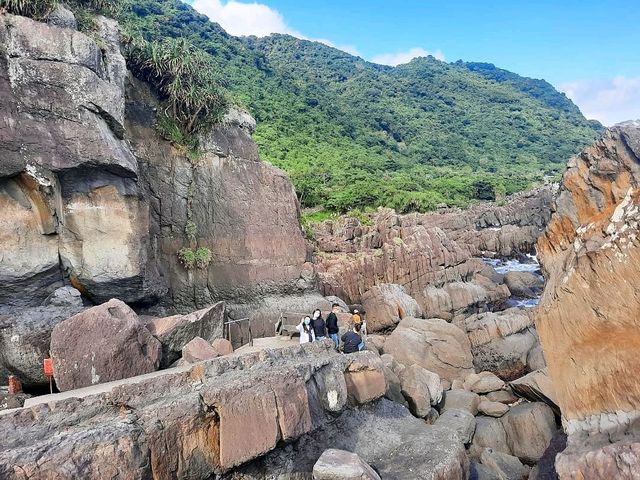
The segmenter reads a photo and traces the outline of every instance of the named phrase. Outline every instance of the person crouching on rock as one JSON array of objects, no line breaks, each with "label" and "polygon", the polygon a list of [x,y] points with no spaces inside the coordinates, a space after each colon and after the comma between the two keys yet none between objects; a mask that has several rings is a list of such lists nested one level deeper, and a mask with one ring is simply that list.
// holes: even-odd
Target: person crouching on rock
[{"label": "person crouching on rock", "polygon": [[342,336],[343,348],[343,353],[354,353],[363,350],[365,346],[365,344],[360,335],[360,331],[361,327],[360,324],[355,324],[353,329],[347,332]]},{"label": "person crouching on rock", "polygon": [[316,309],[313,313],[312,325],[315,335],[315,340],[318,341],[324,340],[326,337],[326,325],[325,320],[322,318],[320,309]]},{"label": "person crouching on rock", "polygon": [[329,336],[334,343],[336,350],[339,349],[339,331],[337,314],[340,308],[338,304],[334,303],[332,306],[332,311],[328,316],[326,322],[327,331]]},{"label": "person crouching on rock", "polygon": [[315,338],[314,332],[311,323],[311,319],[308,315],[302,319],[300,324],[295,327],[300,334],[300,344],[306,343],[313,342]]}]

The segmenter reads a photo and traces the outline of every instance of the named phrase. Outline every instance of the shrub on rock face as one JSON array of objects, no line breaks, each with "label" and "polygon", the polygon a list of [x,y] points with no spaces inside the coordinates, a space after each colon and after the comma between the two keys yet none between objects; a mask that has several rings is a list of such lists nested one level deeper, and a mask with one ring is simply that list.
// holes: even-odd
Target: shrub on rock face
[{"label": "shrub on rock face", "polygon": [[108,302],[86,310],[56,325],[51,336],[51,354],[53,359],[56,384],[61,391],[65,391],[152,372],[159,367],[161,356],[161,344],[146,328],[133,310],[120,300],[113,299]]},{"label": "shrub on rock face", "polygon": [[55,0],[0,0],[0,9],[6,9],[9,13],[40,19],[44,17],[55,8],[57,1]]}]

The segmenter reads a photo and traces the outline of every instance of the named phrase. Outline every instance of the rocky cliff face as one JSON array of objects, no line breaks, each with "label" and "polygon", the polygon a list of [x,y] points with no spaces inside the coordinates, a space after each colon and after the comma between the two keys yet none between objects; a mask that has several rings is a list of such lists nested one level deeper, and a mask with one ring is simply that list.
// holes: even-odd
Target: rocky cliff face
[{"label": "rocky cliff face", "polygon": [[634,478],[640,468],[640,384],[637,373],[640,368],[640,326],[637,282],[640,262],[640,241],[638,237],[638,222],[640,218],[640,122],[631,122],[611,128],[602,138],[571,161],[563,179],[554,214],[538,245],[547,283],[540,305],[536,322],[569,439],[569,446],[556,462],[561,478]]},{"label": "rocky cliff face", "polygon": [[[313,287],[313,277],[304,268],[306,249],[299,223],[294,190],[286,174],[260,161],[251,135],[255,122],[247,115],[233,110],[203,141],[204,151],[199,161],[189,161],[185,153],[160,138],[154,128],[157,101],[148,87],[130,77],[119,49],[118,25],[108,19],[99,19],[99,42],[79,32],[5,14],[0,17],[0,145],[3,155],[0,165],[0,280],[5,288],[0,293],[0,306],[38,306],[62,283],[71,283],[92,301],[102,302],[114,297],[139,305],[161,304],[171,309],[192,309],[218,300],[253,301],[265,295],[298,293]],[[184,232],[189,204],[198,228],[196,242],[212,251],[212,261],[208,268],[187,270],[178,262],[177,250],[190,244]]]}]

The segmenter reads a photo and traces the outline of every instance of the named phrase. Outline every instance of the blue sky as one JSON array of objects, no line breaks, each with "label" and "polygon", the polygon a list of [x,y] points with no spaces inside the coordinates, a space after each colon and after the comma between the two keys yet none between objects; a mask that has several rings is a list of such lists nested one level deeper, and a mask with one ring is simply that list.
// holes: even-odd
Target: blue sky
[{"label": "blue sky", "polygon": [[468,1],[464,0],[444,2],[409,0],[399,2],[354,0],[350,1],[264,0],[258,2],[219,0],[189,0],[194,7],[235,35],[265,35],[276,32],[324,42],[378,63],[394,64],[407,62],[412,57],[429,53],[448,62],[457,60],[489,62],[522,75],[547,80],[570,96],[588,118],[595,118],[608,125],[631,118],[640,118],[640,0],[558,0],[526,1],[522,0]]}]

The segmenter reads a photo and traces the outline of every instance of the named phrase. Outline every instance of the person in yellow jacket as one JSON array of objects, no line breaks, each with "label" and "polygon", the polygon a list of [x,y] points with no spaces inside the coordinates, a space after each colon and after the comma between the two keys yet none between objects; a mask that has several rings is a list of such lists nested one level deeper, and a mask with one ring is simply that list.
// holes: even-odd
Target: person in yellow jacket
[{"label": "person in yellow jacket", "polygon": [[364,322],[362,317],[358,309],[354,309],[353,311],[352,318],[353,325],[357,327],[360,332],[365,335],[367,334],[366,327],[366,322]]}]

